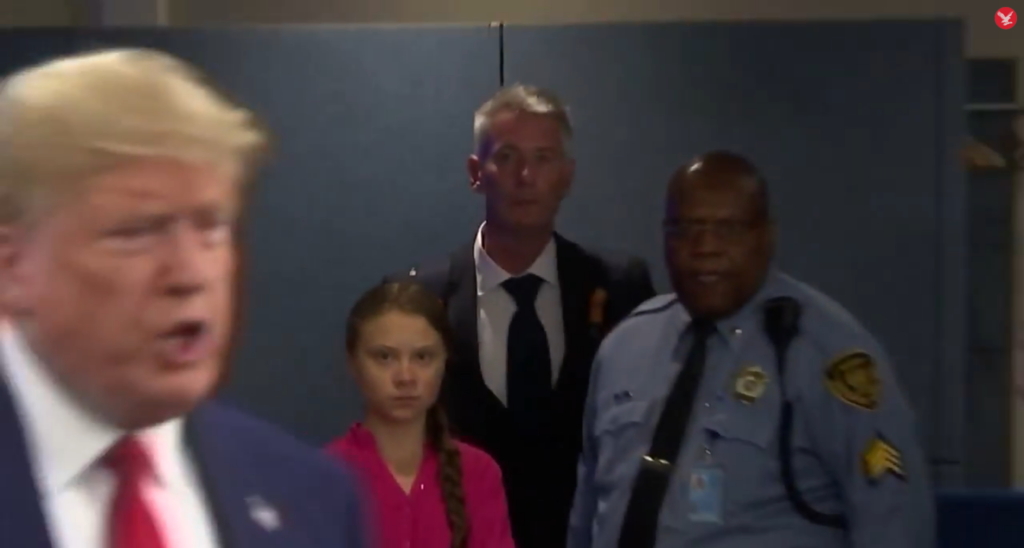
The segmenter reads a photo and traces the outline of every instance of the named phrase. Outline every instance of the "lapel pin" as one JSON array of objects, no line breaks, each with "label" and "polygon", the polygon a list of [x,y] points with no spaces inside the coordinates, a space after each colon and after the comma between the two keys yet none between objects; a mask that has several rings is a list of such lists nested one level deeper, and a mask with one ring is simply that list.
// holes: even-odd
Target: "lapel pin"
[{"label": "lapel pin", "polygon": [[605,306],[607,299],[607,292],[602,288],[598,288],[593,291],[590,298],[588,319],[590,324],[593,328],[600,330],[603,325],[604,321]]},{"label": "lapel pin", "polygon": [[251,496],[246,498],[246,502],[249,508],[250,517],[265,530],[269,532],[281,528],[281,522],[279,514],[276,509],[259,496]]},{"label": "lapel pin", "polygon": [[734,389],[735,397],[744,403],[751,404],[763,395],[768,381],[768,376],[760,366],[754,365],[748,365],[742,369],[736,378]]},{"label": "lapel pin", "polygon": [[410,269],[408,275],[412,277],[414,277],[417,275],[417,271],[415,267]]}]

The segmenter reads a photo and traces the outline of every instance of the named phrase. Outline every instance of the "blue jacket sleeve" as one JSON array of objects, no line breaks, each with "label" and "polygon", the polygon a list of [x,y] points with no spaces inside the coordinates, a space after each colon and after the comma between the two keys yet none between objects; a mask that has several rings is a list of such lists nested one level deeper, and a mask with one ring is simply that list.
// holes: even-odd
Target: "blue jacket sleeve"
[{"label": "blue jacket sleeve", "polygon": [[594,420],[596,412],[597,395],[600,373],[600,353],[593,364],[587,399],[584,410],[582,451],[579,459],[577,476],[577,486],[569,521],[567,544],[567,548],[591,548],[593,524],[597,503],[597,494],[595,489],[594,480],[598,449],[594,435]]},{"label": "blue jacket sleeve", "polygon": [[926,459],[916,429],[913,413],[886,358],[879,351],[849,350],[828,359],[824,369],[820,362],[803,369],[806,374],[803,389],[808,407],[802,413],[826,467],[841,486],[852,548],[932,548],[934,544],[934,505]]}]

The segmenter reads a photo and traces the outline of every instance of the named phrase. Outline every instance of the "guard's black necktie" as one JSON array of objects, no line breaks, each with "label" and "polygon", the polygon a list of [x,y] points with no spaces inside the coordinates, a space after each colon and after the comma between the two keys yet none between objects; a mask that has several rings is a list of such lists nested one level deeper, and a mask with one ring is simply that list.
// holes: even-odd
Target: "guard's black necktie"
[{"label": "guard's black necktie", "polygon": [[619,548],[653,548],[656,542],[660,510],[675,467],[675,462],[681,447],[705,366],[708,337],[714,332],[714,323],[695,319],[691,324],[692,344],[682,369],[676,378],[659,417],[649,449],[644,457],[634,483],[621,530],[618,544]]},{"label": "guard's black necktie", "polygon": [[543,280],[535,274],[527,274],[519,277],[509,279],[502,283],[503,288],[515,301],[517,308],[510,322],[507,345],[507,404],[515,424],[524,432],[538,432],[550,418],[547,413],[552,395],[552,367],[547,336],[534,304]]}]

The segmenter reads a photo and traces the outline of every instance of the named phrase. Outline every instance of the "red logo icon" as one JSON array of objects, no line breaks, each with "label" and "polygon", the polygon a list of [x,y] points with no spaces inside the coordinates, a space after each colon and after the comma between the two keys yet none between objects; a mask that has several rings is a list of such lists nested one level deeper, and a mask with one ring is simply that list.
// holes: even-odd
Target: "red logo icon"
[{"label": "red logo icon", "polygon": [[997,27],[1001,29],[1009,29],[1015,26],[1017,22],[1017,14],[1012,8],[1004,7],[997,11],[994,18]]}]

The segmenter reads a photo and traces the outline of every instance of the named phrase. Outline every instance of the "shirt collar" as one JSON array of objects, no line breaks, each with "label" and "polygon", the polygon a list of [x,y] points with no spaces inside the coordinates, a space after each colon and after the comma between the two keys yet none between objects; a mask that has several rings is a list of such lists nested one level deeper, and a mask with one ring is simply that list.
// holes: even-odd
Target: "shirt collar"
[{"label": "shirt collar", "polygon": [[[478,296],[494,289],[513,276],[498,265],[489,257],[483,247],[483,233],[484,223],[478,229],[474,245],[474,257]],[[537,275],[546,282],[558,286],[557,250],[554,239],[552,238],[532,265],[525,272]]]},{"label": "shirt collar", "polygon": [[360,423],[356,422],[350,427],[347,438],[353,446],[363,450],[369,450],[376,451],[376,443],[372,432]]},{"label": "shirt collar", "polygon": [[[733,349],[738,348],[739,342],[745,338],[744,334],[763,329],[763,319],[761,305],[770,298],[782,295],[784,291],[781,285],[779,272],[772,267],[767,274],[763,283],[755,295],[737,311],[731,315],[715,322],[717,332],[725,338]],[[687,312],[687,327],[692,320]]]},{"label": "shirt collar", "polygon": [[[372,431],[360,422],[356,422],[350,428],[344,440],[352,447],[361,452],[379,454],[379,452],[375,437]],[[424,452],[425,458],[432,458],[434,452],[433,448],[427,440],[424,446]]]},{"label": "shirt collar", "polygon": [[[20,330],[11,323],[0,326],[0,356],[7,382],[17,409],[22,420],[39,484],[46,494],[53,494],[67,488],[93,466],[97,461],[126,432],[101,420],[88,411],[59,385],[31,349]],[[184,450],[183,419],[177,418],[136,433],[149,451],[157,480],[164,483],[177,472],[180,464],[170,457]]]}]

